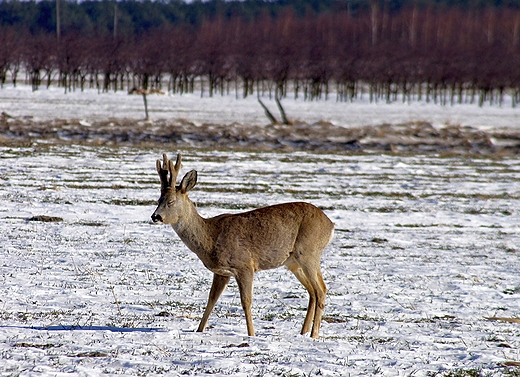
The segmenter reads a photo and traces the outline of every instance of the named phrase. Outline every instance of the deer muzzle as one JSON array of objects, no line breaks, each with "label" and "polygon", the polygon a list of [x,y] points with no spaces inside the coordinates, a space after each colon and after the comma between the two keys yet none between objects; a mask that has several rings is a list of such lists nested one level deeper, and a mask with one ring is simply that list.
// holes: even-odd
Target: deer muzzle
[{"label": "deer muzzle", "polygon": [[151,217],[153,222],[155,223],[159,223],[163,222],[163,220],[161,216],[159,214],[153,213]]}]

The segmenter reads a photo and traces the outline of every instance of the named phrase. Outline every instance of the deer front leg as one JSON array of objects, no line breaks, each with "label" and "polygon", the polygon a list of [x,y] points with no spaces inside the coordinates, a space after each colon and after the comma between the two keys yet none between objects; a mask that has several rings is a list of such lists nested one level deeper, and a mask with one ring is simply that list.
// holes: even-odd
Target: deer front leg
[{"label": "deer front leg", "polygon": [[207,305],[197,331],[198,332],[203,332],[206,327],[209,317],[218,299],[224,290],[230,280],[230,276],[225,276],[214,274],[213,281],[208,298]]},{"label": "deer front leg", "polygon": [[251,307],[252,307],[253,287],[254,272],[251,270],[246,270],[248,271],[243,271],[235,277],[238,284],[242,307],[244,311],[247,326],[248,336],[255,336],[254,326],[253,325]]}]

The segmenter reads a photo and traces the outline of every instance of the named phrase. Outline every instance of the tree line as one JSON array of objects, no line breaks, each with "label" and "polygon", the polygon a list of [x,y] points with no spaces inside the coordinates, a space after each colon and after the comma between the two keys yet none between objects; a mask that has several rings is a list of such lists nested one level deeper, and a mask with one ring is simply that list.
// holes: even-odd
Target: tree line
[{"label": "tree line", "polygon": [[88,87],[100,90],[157,89],[178,93],[199,91],[203,95],[234,93],[238,96],[260,95],[285,96],[289,93],[308,100],[333,98],[338,101],[350,101],[367,94],[371,101],[403,101],[422,100],[450,104],[468,102],[482,104],[486,102],[499,103],[509,94],[515,107],[520,100],[520,10],[513,7],[457,7],[409,1],[394,9],[390,1],[371,1],[366,7],[353,10],[345,5],[333,11],[319,12],[308,9],[303,15],[294,7],[285,7],[277,13],[261,12],[251,18],[218,13],[197,23],[185,22],[173,23],[130,34],[67,31],[57,40],[56,32],[34,32],[14,26],[0,26],[0,84],[4,85],[9,78],[15,85],[21,73],[36,91],[39,86],[57,83],[66,90],[81,90]]},{"label": "tree line", "polygon": [[191,25],[200,25],[208,19],[219,17],[227,19],[239,17],[249,21],[266,14],[276,18],[288,9],[292,9],[298,17],[304,17],[309,14],[332,13],[346,11],[352,16],[362,13],[374,6],[378,6],[388,12],[397,12],[412,5],[418,5],[422,7],[435,6],[474,10],[482,9],[486,7],[516,9],[520,9],[520,0],[244,0],[240,1],[212,0],[207,1],[195,0],[188,3],[181,0],[142,1],[134,0],[85,0],[80,2],[68,0],[41,0],[37,1],[13,0],[0,0],[0,26],[11,26],[20,31],[26,30],[33,34],[51,33],[56,30],[57,17],[56,8],[60,5],[61,29],[64,33],[75,32],[86,34],[99,34],[112,35],[115,31],[121,35],[128,36],[138,34],[152,29],[187,23]]}]

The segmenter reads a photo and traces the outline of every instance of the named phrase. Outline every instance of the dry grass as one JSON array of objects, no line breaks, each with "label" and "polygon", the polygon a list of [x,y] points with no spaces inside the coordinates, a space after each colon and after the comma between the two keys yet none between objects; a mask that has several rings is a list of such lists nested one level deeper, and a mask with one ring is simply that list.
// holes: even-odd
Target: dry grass
[{"label": "dry grass", "polygon": [[182,119],[149,121],[125,119],[116,119],[94,122],[87,126],[78,120],[68,120],[38,121],[22,118],[10,118],[0,126],[0,145],[28,146],[34,141],[44,141],[62,144],[108,145],[130,145],[142,147],[149,147],[175,144],[179,147],[186,147],[259,151],[281,151],[304,150],[336,152],[380,152],[404,154],[411,153],[431,153],[447,155],[492,155],[501,156],[517,153],[520,149],[520,133],[500,131],[482,131],[469,127],[454,125],[437,128],[426,122],[414,122],[397,125],[386,124],[375,126],[345,128],[326,122],[307,123],[303,122],[287,125],[255,126],[235,123],[231,124],[203,124],[199,126]]}]

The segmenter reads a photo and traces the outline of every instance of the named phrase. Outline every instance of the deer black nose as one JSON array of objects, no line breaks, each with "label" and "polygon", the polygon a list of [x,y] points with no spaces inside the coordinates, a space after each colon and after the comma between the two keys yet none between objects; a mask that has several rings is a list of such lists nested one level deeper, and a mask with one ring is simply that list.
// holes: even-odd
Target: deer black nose
[{"label": "deer black nose", "polygon": [[155,214],[155,212],[151,217],[154,223],[155,222],[162,222],[162,218],[159,214]]}]

